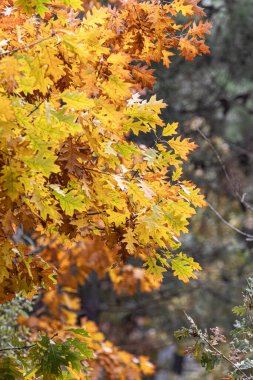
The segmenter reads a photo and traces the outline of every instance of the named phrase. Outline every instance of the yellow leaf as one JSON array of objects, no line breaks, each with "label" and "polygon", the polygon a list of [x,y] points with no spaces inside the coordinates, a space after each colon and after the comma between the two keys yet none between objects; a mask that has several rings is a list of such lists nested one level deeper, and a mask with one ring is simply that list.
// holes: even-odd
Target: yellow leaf
[{"label": "yellow leaf", "polygon": [[129,83],[123,80],[117,76],[115,75],[111,75],[108,81],[103,82],[102,86],[101,86],[105,94],[109,96],[109,98],[113,100],[118,102],[120,98],[121,99],[124,99],[129,98],[131,93],[130,91],[131,83]]},{"label": "yellow leaf", "polygon": [[62,100],[66,103],[68,108],[73,108],[77,111],[82,110],[84,111],[89,110],[95,106],[94,102],[92,99],[88,98],[86,94],[77,91],[71,92],[67,90],[61,96]]},{"label": "yellow leaf", "polygon": [[182,173],[182,167],[178,167],[180,168],[177,168],[177,170],[173,172],[172,179],[172,181],[179,181],[177,180],[181,177]]},{"label": "yellow leaf", "polygon": [[176,276],[185,283],[189,282],[190,278],[197,279],[197,275],[193,272],[196,271],[200,271],[201,269],[200,265],[193,260],[195,259],[186,256],[186,255],[182,253],[178,253],[171,261],[171,267],[173,271],[174,276]]},{"label": "yellow leaf", "polygon": [[129,218],[130,214],[131,213],[126,213],[116,212],[112,210],[107,210],[108,218],[109,223],[114,223],[116,227],[120,227],[119,226],[126,223],[127,218]]},{"label": "yellow leaf", "polygon": [[187,4],[186,0],[175,0],[170,4],[172,8],[176,10],[176,12],[181,12],[183,16],[191,16],[193,13],[193,6],[191,4]]},{"label": "yellow leaf", "polygon": [[183,159],[187,159],[187,155],[193,150],[196,149],[197,145],[194,143],[190,142],[190,140],[188,139],[182,139],[182,141],[180,135],[179,137],[173,138],[172,139],[168,141],[168,143],[177,155],[178,155]]},{"label": "yellow leaf", "polygon": [[177,134],[178,123],[173,123],[171,124],[167,124],[167,125],[163,130],[163,136],[170,136],[176,134]]},{"label": "yellow leaf", "polygon": [[135,252],[136,248],[138,245],[138,240],[137,242],[136,237],[133,230],[129,228],[128,228],[126,233],[124,235],[124,239],[122,241],[126,243],[126,247],[129,253],[132,254]]},{"label": "yellow leaf", "polygon": [[155,373],[155,366],[149,361],[147,357],[143,356],[140,356],[139,358],[140,362],[140,366],[142,371],[144,375],[151,375]]}]

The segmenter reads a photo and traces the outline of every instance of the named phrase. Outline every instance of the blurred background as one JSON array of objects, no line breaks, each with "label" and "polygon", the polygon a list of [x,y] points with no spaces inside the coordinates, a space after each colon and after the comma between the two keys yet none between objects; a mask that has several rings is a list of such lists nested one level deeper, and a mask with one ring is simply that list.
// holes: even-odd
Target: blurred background
[{"label": "blurred background", "polygon": [[[191,223],[190,232],[184,239],[183,249],[200,263],[203,269],[199,278],[185,285],[168,273],[160,291],[155,291],[151,294],[118,295],[114,293],[108,280],[99,281],[94,274],[82,290],[84,315],[97,322],[107,338],[123,348],[138,355],[149,355],[158,368],[154,380],[179,380],[220,379],[225,369],[221,367],[208,375],[192,358],[183,356],[188,344],[175,342],[173,332],[187,324],[184,312],[193,317],[200,327],[205,328],[221,326],[225,334],[231,329],[235,318],[231,311],[232,307],[241,303],[243,289],[247,279],[253,272],[253,242],[247,240],[243,234],[235,231],[233,225],[245,233],[253,233],[253,22],[253,0],[203,0],[202,5],[213,24],[212,35],[208,38],[211,49],[211,56],[197,58],[194,62],[187,62],[183,59],[175,58],[169,71],[158,65],[154,66],[159,81],[153,91],[169,105],[163,118],[168,122],[179,121],[183,135],[191,138],[198,143],[199,149],[191,155],[190,162],[186,164],[187,176],[199,185],[211,206],[198,213]],[[150,144],[147,137],[145,143]]]}]

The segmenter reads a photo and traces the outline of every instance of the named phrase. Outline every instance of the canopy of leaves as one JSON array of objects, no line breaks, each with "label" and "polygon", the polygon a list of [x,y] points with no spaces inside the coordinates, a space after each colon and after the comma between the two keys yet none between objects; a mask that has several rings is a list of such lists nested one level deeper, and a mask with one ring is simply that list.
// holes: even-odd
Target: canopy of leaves
[{"label": "canopy of leaves", "polygon": [[[160,115],[166,105],[154,96],[147,100],[141,99],[139,93],[153,87],[155,78],[149,64],[162,61],[168,69],[171,55],[179,54],[189,60],[210,51],[203,40],[212,25],[207,21],[196,21],[195,17],[203,17],[203,12],[197,5],[198,1],[176,0],[163,5],[154,1],[140,2],[133,0],[111,7],[99,6],[86,10],[80,1],[5,0],[1,3],[0,86],[0,140],[1,248],[0,301],[5,302],[12,299],[17,292],[32,296],[43,288],[43,302],[47,310],[45,318],[33,319],[34,325],[41,329],[63,331],[64,343],[54,343],[45,335],[31,352],[37,365],[30,377],[50,379],[61,375],[61,368],[71,366],[72,370],[79,370],[82,350],[77,341],[69,338],[64,325],[75,325],[79,302],[75,294],[91,272],[96,271],[101,277],[108,273],[117,291],[127,289],[122,277],[130,260],[139,266],[128,272],[127,281],[131,284],[134,276],[136,285],[148,292],[159,286],[166,268],[172,269],[174,275],[185,282],[194,277],[201,267],[185,254],[174,254],[180,246],[179,236],[188,231],[189,220],[205,202],[195,185],[182,177],[182,165],[196,145],[178,134],[176,124],[166,125]],[[136,358],[104,343],[104,337],[100,336],[89,344],[98,354],[90,361],[96,377],[103,370],[115,377],[139,379],[139,375],[153,373],[153,368],[145,357]],[[141,132],[152,132],[156,138],[151,147],[144,147],[129,141],[130,133],[137,135]],[[178,21],[179,13],[183,18],[183,23]],[[148,269],[140,268],[140,261]],[[111,364],[116,355],[116,365]],[[8,362],[8,368],[12,368],[12,362]],[[90,330],[97,330],[90,324]]]}]

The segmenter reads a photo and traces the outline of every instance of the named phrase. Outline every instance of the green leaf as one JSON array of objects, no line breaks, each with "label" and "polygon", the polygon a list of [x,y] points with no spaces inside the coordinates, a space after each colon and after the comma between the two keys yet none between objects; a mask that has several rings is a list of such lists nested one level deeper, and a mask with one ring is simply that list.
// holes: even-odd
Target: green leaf
[{"label": "green leaf", "polygon": [[50,187],[54,189],[53,193],[55,197],[59,202],[62,209],[65,213],[66,215],[73,216],[75,210],[81,212],[86,210],[86,201],[85,203],[86,198],[83,194],[79,194],[74,190],[72,190],[68,192],[67,193],[65,188],[65,190],[61,190],[57,185],[50,185],[52,186]]},{"label": "green leaf", "polygon": [[176,339],[180,341],[181,340],[188,338],[190,336],[189,329],[188,329],[184,327],[182,328],[181,329],[174,332],[174,335]]},{"label": "green leaf", "polygon": [[44,17],[46,12],[48,12],[48,8],[43,4],[48,4],[51,2],[47,0],[36,0],[35,11],[38,14],[42,17]]},{"label": "green leaf", "polygon": [[208,371],[214,369],[214,368],[219,362],[220,361],[219,358],[211,353],[203,352],[201,358],[201,363],[202,367],[206,369]]},{"label": "green leaf", "polygon": [[232,310],[232,312],[238,316],[239,316],[243,317],[246,313],[247,312],[247,308],[244,306],[235,306]]},{"label": "green leaf", "polygon": [[125,158],[130,158],[134,155],[140,154],[143,153],[138,146],[135,145],[131,143],[118,143],[114,145],[114,149]]},{"label": "green leaf", "polygon": [[75,370],[80,371],[84,369],[82,365],[81,361],[90,358],[92,355],[92,351],[87,348],[87,342],[82,342],[76,338],[69,338],[64,342],[55,342],[46,335],[41,337],[41,340],[31,350],[31,357],[33,366],[36,368],[36,378],[43,377],[43,380],[63,379],[62,374],[67,371],[69,367]]},{"label": "green leaf", "polygon": [[42,17],[44,17],[45,13],[49,10],[48,9],[45,5],[46,4],[48,4],[52,1],[48,0],[34,0],[30,1],[24,0],[16,0],[14,4],[15,4],[16,7],[21,7],[23,11],[24,11],[29,14],[33,13],[37,13],[38,14]]},{"label": "green leaf", "polygon": [[38,154],[34,157],[28,158],[24,158],[24,162],[33,170],[39,172],[41,172],[44,176],[48,178],[52,173],[58,173],[60,170],[59,166],[54,162],[57,160],[57,157],[53,155],[48,156],[40,155],[42,154]]},{"label": "green leaf", "polygon": [[70,6],[75,10],[79,9],[82,10],[83,8],[83,4],[82,0],[62,0],[62,1],[66,6]]},{"label": "green leaf", "polygon": [[85,337],[89,337],[90,336],[88,332],[81,328],[71,328],[66,331],[69,331],[75,333],[73,334],[81,335]]}]

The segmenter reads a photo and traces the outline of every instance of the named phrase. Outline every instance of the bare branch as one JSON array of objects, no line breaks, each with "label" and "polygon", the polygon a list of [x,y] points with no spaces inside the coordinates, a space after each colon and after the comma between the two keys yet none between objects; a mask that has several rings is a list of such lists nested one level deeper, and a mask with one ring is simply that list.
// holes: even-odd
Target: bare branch
[{"label": "bare branch", "polygon": [[196,128],[196,130],[207,143],[211,149],[215,154],[219,163],[220,163],[221,167],[230,186],[233,193],[240,203],[245,206],[245,208],[253,212],[253,206],[250,205],[246,200],[247,193],[245,193],[241,195],[239,191],[236,188],[229,174],[225,164],[221,156],[215,147],[205,134],[198,128]]},{"label": "bare branch", "polygon": [[245,237],[247,241],[253,241],[253,235],[245,232],[236,227],[226,220],[224,218],[207,200],[206,202],[209,207],[223,223],[236,232]]}]

